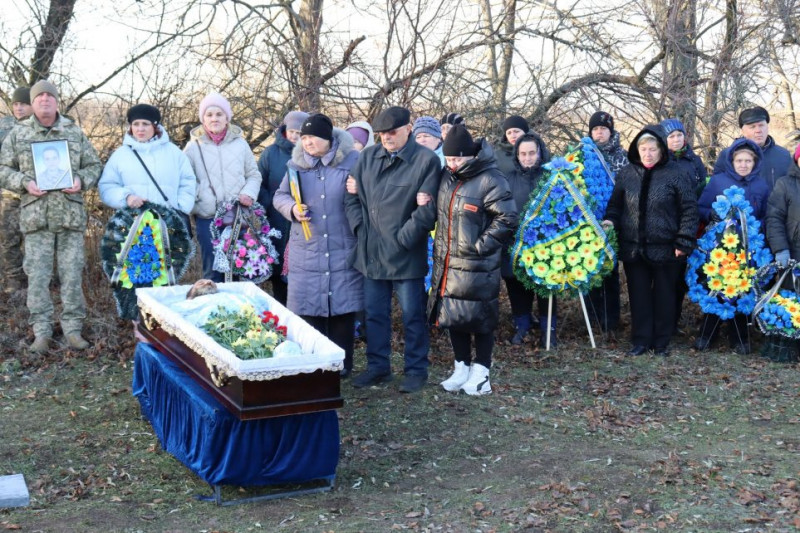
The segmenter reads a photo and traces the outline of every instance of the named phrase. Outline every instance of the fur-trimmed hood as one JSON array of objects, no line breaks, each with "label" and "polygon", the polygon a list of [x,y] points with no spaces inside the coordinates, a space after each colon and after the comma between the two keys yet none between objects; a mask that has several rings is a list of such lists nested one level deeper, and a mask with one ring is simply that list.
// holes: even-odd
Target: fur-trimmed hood
[{"label": "fur-trimmed hood", "polygon": [[[333,139],[330,150],[328,153],[319,158],[307,156],[302,145],[302,141],[298,141],[293,148],[290,163],[296,170],[305,170],[314,167],[318,161],[327,166],[335,167],[342,163],[345,159],[354,149],[354,141],[352,136],[344,130],[334,127],[333,130]],[[335,151],[331,159],[330,153]]]}]

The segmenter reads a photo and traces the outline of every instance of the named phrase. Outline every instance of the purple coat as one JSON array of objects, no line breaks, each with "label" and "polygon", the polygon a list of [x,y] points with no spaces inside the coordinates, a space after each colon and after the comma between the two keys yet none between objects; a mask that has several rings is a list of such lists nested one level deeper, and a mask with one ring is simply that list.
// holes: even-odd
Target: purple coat
[{"label": "purple coat", "polygon": [[283,179],[273,198],[273,205],[291,224],[288,247],[288,286],[287,307],[296,314],[304,316],[334,316],[363,310],[363,277],[359,272],[348,265],[348,258],[357,245],[345,214],[344,201],[346,192],[345,182],[358,157],[358,152],[353,149],[353,139],[347,132],[334,127],[332,149],[320,158],[312,157],[304,151],[300,141],[295,146],[287,167],[298,172],[302,200],[308,207],[311,238],[306,242],[300,223],[291,214],[295,201],[290,192],[288,174]]}]

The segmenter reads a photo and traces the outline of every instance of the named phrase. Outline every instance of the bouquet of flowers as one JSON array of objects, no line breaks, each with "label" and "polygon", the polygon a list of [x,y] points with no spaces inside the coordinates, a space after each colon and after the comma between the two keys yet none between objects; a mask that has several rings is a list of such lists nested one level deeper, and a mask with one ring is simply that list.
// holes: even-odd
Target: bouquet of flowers
[{"label": "bouquet of flowers", "polygon": [[[755,277],[759,298],[753,310],[754,317],[762,332],[768,335],[777,335],[792,339],[800,339],[800,301],[797,290],[800,277],[800,265],[792,259],[788,266],[781,268],[775,263],[771,263],[759,269]],[[771,289],[763,293],[760,289],[768,281],[776,278],[777,274],[777,278]],[[784,279],[791,273],[793,282],[790,286],[795,290],[785,289]]]},{"label": "bouquet of flowers", "polygon": [[214,270],[225,273],[227,282],[233,276],[259,283],[269,278],[274,264],[278,263],[278,253],[273,243],[272,238],[280,238],[282,232],[271,227],[266,217],[266,211],[257,201],[249,208],[241,207],[238,201],[223,202],[218,208],[211,226],[212,243],[215,251]]},{"label": "bouquet of flowers", "polygon": [[705,234],[698,242],[698,246],[689,258],[686,276],[690,299],[699,304],[703,312],[716,315],[723,319],[731,319],[735,313],[750,314],[753,310],[756,298],[755,279],[756,271],[772,261],[771,252],[764,246],[764,237],[759,233],[760,223],[752,215],[752,208],[745,198],[743,189],[734,186],[725,190],[711,206],[721,221],[708,227]]},{"label": "bouquet of flowers", "polygon": [[220,345],[230,350],[239,358],[245,360],[272,357],[276,347],[286,340],[286,327],[279,324],[278,316],[268,311],[263,311],[259,316],[252,305],[246,305],[235,311],[227,310],[221,306],[209,316],[208,320],[200,327]]},{"label": "bouquet of flowers", "polygon": [[596,219],[602,220],[613,190],[614,184],[610,171],[601,153],[591,138],[585,137],[577,147],[570,147],[564,158],[568,163],[572,163],[574,167],[571,171],[573,178],[573,183],[585,197]]},{"label": "bouquet of flowers", "polygon": [[583,188],[587,186],[586,177],[582,177],[582,169],[578,164],[569,162],[563,158],[557,158],[544,166],[546,179],[527,205],[511,251],[513,266],[516,277],[529,288],[544,296],[558,292],[573,295],[587,292],[592,288],[600,285],[601,281],[613,268],[616,258],[612,243],[614,232],[606,233],[597,221],[586,195],[575,182],[577,175]]},{"label": "bouquet of flowers", "polygon": [[146,202],[139,208],[126,208],[116,211],[109,220],[101,242],[101,255],[103,270],[110,279],[120,317],[132,320],[138,319],[137,299],[133,289],[140,287],[174,285],[187,270],[195,249],[182,215],[170,207]]}]

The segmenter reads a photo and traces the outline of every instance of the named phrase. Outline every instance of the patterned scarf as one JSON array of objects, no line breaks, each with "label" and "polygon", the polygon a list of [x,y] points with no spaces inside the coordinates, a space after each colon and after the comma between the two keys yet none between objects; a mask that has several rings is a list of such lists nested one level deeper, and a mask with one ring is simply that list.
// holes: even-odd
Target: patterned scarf
[{"label": "patterned scarf", "polygon": [[215,144],[218,145],[223,141],[226,135],[228,130],[226,125],[223,131],[217,134],[214,134],[204,127],[204,131]]}]

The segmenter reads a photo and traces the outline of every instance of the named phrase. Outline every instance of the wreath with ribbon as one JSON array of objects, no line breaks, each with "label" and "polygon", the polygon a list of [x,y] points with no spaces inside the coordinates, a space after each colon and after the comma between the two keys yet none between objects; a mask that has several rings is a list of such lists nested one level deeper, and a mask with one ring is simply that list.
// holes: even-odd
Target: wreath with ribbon
[{"label": "wreath with ribbon", "polygon": [[571,171],[573,178],[573,182],[585,197],[596,219],[602,220],[609,200],[613,191],[614,183],[611,172],[602,154],[592,139],[585,136],[577,147],[570,147],[564,157],[566,161],[576,166]]},{"label": "wreath with ribbon", "polygon": [[266,215],[266,211],[260,203],[254,201],[251,207],[244,207],[237,199],[220,204],[211,225],[211,236],[214,249],[214,270],[225,274],[225,281],[230,282],[234,276],[259,284],[269,278],[272,273],[273,266],[279,262],[278,253],[273,243],[273,239],[281,237],[281,231],[270,227]]},{"label": "wreath with ribbon", "polygon": [[189,235],[183,216],[176,210],[168,206],[146,202],[140,208],[127,207],[116,211],[108,221],[100,246],[102,267],[110,281],[117,305],[119,316],[125,319],[134,320],[139,318],[135,288],[168,285],[174,285],[185,273],[195,252],[195,246]]},{"label": "wreath with ribbon", "polygon": [[[753,315],[760,330],[767,335],[776,335],[792,339],[800,339],[800,281],[800,264],[791,259],[787,265],[781,266],[774,262],[760,268],[755,275],[758,299],[753,310]],[[771,287],[765,290],[761,287],[766,287],[771,280],[775,280]],[[792,282],[787,284],[789,274]]]},{"label": "wreath with ribbon", "polygon": [[587,167],[584,163],[570,162],[563,158],[557,158],[543,166],[545,178],[526,206],[511,252],[513,269],[516,277],[528,288],[543,296],[548,296],[557,293],[573,296],[588,291],[602,283],[602,278],[612,271],[616,260],[616,254],[614,250],[615,234],[613,230],[605,231],[600,225],[594,213],[599,210],[589,191],[594,179],[584,174]]},{"label": "wreath with ribbon", "polygon": [[688,266],[685,279],[689,288],[688,294],[690,299],[699,305],[704,313],[716,315],[723,319],[732,319],[735,313],[750,314],[756,304],[757,271],[772,262],[772,256],[760,231],[760,223],[752,214],[753,210],[740,187],[732,186],[725,190],[711,206],[720,221],[709,226],[688,260]]}]

